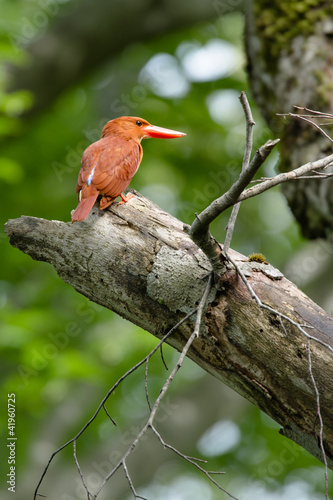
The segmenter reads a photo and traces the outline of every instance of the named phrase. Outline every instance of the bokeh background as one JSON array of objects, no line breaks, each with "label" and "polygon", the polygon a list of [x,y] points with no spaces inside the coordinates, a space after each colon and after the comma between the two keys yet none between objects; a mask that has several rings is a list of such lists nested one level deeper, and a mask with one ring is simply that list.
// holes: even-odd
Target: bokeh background
[{"label": "bokeh background", "polygon": [[[130,185],[185,222],[191,223],[196,213],[229,187],[240,172],[245,136],[244,116],[238,98],[241,90],[247,91],[255,120],[255,148],[273,136],[257,110],[248,87],[243,39],[244,24],[243,1],[154,1],[2,0],[0,27],[0,168],[2,221],[26,215],[68,221],[77,201],[75,189],[83,149],[99,138],[102,127],[110,119],[126,114],[143,117],[154,124],[187,132],[187,137],[178,141],[144,141],[144,162]],[[1,361],[1,499],[14,498],[7,490],[7,393],[17,394],[17,477],[15,499],[29,499],[52,452],[75,435],[93,413],[106,392],[125,371],[147,354],[157,341],[152,336],[83,297],[61,281],[49,265],[36,262],[9,245],[7,236],[1,231],[0,331]],[[161,435],[185,454],[208,459],[208,470],[223,470],[226,474],[217,478],[223,488],[242,500],[318,500],[324,498],[324,466],[295,444],[278,435],[278,425],[238,395],[187,360],[172,385],[158,419]],[[324,242],[304,240],[279,188],[242,204],[231,247],[245,254],[259,251],[329,313],[333,308],[333,294],[328,272],[333,250]],[[147,415],[144,388],[144,374],[142,370],[130,377],[111,397],[107,408],[119,426],[114,427],[103,413],[78,442],[77,454],[90,488],[97,487],[139,431]],[[153,436],[146,437],[127,463],[139,494],[151,500],[184,500],[228,498],[191,466],[162,448]],[[49,499],[80,500],[86,497],[69,447],[56,457],[39,491]],[[125,500],[133,498],[124,475],[120,470],[97,498]],[[156,395],[168,374],[158,354],[150,364],[149,384],[152,395]],[[213,224],[214,237],[223,241],[228,213]],[[278,149],[259,173],[271,176],[276,170]],[[175,363],[178,354],[166,345],[164,355],[169,368]],[[330,491],[333,496],[333,476],[329,473]]]}]

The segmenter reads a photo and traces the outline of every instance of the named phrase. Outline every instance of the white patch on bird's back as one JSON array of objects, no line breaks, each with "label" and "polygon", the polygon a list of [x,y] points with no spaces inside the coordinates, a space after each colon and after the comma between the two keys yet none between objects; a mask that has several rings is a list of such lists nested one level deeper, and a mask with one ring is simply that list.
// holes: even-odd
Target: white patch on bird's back
[{"label": "white patch on bird's back", "polygon": [[91,172],[87,180],[88,187],[91,184],[93,177],[96,166],[96,163],[95,165],[91,171]]}]

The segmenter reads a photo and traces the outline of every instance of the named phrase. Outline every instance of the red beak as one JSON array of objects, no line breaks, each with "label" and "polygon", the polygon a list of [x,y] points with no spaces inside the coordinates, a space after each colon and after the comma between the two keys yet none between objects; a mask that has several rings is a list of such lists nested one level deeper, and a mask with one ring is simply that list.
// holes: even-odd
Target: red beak
[{"label": "red beak", "polygon": [[162,138],[166,139],[177,138],[185,136],[186,134],[184,133],[168,129],[152,125],[147,125],[144,129],[145,133],[145,137],[156,138]]}]

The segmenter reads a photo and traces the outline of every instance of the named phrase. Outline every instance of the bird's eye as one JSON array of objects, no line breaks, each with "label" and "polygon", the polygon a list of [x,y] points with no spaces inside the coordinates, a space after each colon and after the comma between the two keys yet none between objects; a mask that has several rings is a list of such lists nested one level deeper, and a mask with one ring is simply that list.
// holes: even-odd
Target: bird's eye
[{"label": "bird's eye", "polygon": [[142,126],[142,122],[138,120],[137,119],[136,124],[137,126],[141,127]]}]

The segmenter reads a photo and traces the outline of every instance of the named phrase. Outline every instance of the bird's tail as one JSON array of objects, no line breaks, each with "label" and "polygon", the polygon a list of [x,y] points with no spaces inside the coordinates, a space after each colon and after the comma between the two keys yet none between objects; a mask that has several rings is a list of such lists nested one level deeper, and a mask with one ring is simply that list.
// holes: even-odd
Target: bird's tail
[{"label": "bird's tail", "polygon": [[97,192],[97,193],[87,197],[81,199],[77,207],[72,214],[72,223],[85,220],[92,208],[99,194],[99,192]]}]

